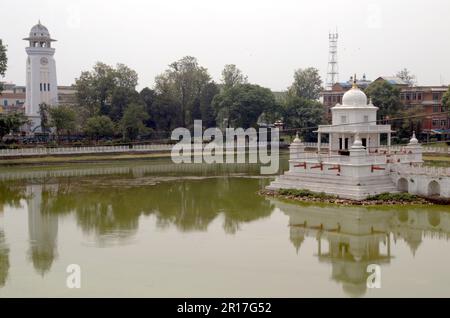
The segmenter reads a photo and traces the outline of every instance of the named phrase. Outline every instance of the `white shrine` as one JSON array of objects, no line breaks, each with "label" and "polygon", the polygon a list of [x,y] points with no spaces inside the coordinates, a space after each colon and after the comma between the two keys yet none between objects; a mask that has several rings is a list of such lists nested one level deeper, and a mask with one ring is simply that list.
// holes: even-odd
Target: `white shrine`
[{"label": "white shrine", "polygon": [[39,105],[43,103],[53,106],[58,104],[56,65],[54,58],[55,49],[51,47],[51,43],[57,40],[52,39],[47,28],[39,22],[32,27],[28,37],[23,40],[29,41],[29,45],[26,49],[27,56],[26,69],[26,90],[25,113],[31,122],[30,130],[34,130],[40,126],[40,122]]},{"label": "white shrine", "polygon": [[[289,170],[282,175],[277,177],[267,188],[268,190],[287,189],[305,189],[315,192],[322,192],[342,198],[357,200],[363,200],[369,196],[387,192],[393,193],[400,192],[407,192],[420,195],[450,197],[450,169],[444,168],[423,167],[422,148],[414,134],[408,145],[401,147],[391,147],[391,125],[377,125],[376,115],[378,108],[368,101],[366,95],[354,83],[352,88],[344,94],[342,102],[331,109],[332,113],[332,125],[320,125],[317,131],[318,135],[317,152],[306,152],[304,143],[297,136],[290,146]],[[321,140],[323,134],[328,134],[329,138],[328,149],[322,149]],[[386,136],[386,145],[381,145],[382,135]]]}]

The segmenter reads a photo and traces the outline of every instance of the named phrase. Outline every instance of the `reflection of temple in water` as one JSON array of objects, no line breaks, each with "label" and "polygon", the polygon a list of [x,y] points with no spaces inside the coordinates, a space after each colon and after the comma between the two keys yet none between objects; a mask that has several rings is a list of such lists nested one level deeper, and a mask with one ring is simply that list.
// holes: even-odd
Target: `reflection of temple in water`
[{"label": "reflection of temple in water", "polygon": [[336,207],[302,206],[273,200],[274,205],[290,217],[290,239],[298,253],[306,237],[315,238],[317,242],[317,256],[320,262],[331,264],[332,270],[331,278],[342,285],[343,290],[350,296],[360,296],[365,294],[367,278],[371,274],[366,271],[369,264],[377,264],[382,266],[390,263],[393,257],[391,253],[391,243],[395,244],[400,239],[405,241],[414,256],[424,237],[448,239],[450,231],[450,213],[443,212],[430,208],[428,212],[423,212],[420,207],[403,208],[399,210],[390,209],[386,210],[369,209],[360,207],[342,208]]},{"label": "reflection of temple in water", "polygon": [[27,187],[28,197],[27,201],[28,207],[28,222],[30,246],[29,255],[30,258],[36,271],[43,275],[50,270],[52,264],[57,254],[57,243],[58,221],[58,216],[45,211],[44,195],[45,191],[43,185],[31,185]]},{"label": "reflection of temple in water", "polygon": [[6,243],[5,236],[3,230],[0,230],[0,288],[4,286],[6,282],[8,276],[10,264],[9,259],[9,249]]}]

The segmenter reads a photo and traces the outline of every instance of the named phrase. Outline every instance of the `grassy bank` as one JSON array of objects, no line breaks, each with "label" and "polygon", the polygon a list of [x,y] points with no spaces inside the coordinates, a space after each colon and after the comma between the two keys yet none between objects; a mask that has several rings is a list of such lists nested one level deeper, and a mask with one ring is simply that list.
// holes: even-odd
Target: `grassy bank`
[{"label": "grassy bank", "polygon": [[443,155],[435,154],[424,154],[423,157],[424,162],[425,160],[425,165],[429,166],[446,167],[450,167],[450,157],[449,155],[441,154]]}]

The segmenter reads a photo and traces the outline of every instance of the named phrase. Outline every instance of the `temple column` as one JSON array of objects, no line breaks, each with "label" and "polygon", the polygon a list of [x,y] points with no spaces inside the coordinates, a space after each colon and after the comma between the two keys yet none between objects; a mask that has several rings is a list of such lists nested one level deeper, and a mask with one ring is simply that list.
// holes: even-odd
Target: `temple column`
[{"label": "temple column", "polygon": [[322,252],[321,254],[321,238],[319,235],[318,240],[318,256],[321,256]]},{"label": "temple column", "polygon": [[320,153],[321,147],[321,134],[322,133],[318,132],[318,141],[317,145],[318,153]]},{"label": "temple column", "polygon": [[388,153],[390,153],[391,141],[391,132],[388,133],[387,141],[388,149]]},{"label": "temple column", "polygon": [[333,134],[329,133],[329,153],[330,157],[332,153],[332,135]]},{"label": "temple column", "polygon": [[390,244],[390,235],[388,232],[387,237],[387,253],[390,258],[391,253]]}]

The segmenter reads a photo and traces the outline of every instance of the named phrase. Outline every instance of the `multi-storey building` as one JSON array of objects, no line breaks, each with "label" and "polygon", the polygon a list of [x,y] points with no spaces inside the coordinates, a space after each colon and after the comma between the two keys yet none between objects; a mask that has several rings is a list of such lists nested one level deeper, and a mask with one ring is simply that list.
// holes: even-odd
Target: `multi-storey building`
[{"label": "multi-storey building", "polygon": [[423,118],[422,123],[422,131],[425,133],[442,133],[446,134],[450,133],[450,117],[448,111],[449,111],[442,103],[443,96],[448,89],[446,86],[420,86],[416,87],[410,87],[402,88],[400,96],[402,103],[406,106],[412,107],[417,106],[422,107],[424,113],[431,115]]},{"label": "multi-storey building", "polygon": [[6,113],[7,112],[21,110],[23,107],[25,100],[26,90],[25,86],[16,86],[15,84],[7,83],[2,83],[3,90],[0,94],[0,112]]},{"label": "multi-storey building", "polygon": [[[13,84],[14,83],[2,83],[3,87],[3,90],[0,94],[0,113],[6,113],[19,111],[21,112],[25,112],[25,108],[24,106],[26,99],[26,87]],[[76,87],[72,85],[72,86],[57,86],[58,101],[59,105],[72,105],[76,104]]]}]

